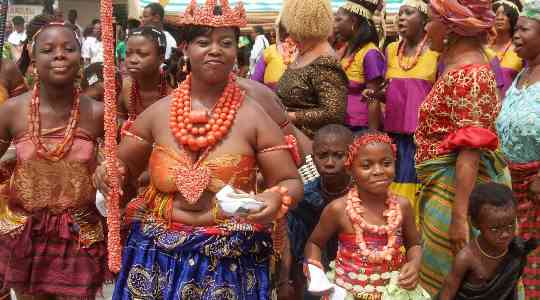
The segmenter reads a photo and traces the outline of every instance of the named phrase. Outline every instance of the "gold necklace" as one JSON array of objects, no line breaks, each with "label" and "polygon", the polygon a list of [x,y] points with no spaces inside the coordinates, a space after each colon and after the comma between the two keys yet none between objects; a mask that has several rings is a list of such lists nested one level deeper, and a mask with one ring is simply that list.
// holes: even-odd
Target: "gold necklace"
[{"label": "gold necklace", "polygon": [[508,253],[508,248],[499,255],[495,256],[490,255],[483,250],[480,245],[478,241],[478,237],[475,238],[475,243],[482,255],[490,259],[497,260],[498,260],[502,258]]}]

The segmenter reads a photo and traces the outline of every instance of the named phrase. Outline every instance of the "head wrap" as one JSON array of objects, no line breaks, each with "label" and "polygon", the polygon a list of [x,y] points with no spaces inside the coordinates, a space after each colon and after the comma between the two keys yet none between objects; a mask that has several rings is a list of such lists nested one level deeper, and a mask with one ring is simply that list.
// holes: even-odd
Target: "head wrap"
[{"label": "head wrap", "polygon": [[491,8],[491,0],[431,0],[432,13],[432,17],[441,21],[448,26],[451,31],[462,36],[476,36],[483,33],[488,33],[494,24],[495,14]]},{"label": "head wrap", "polygon": [[540,21],[540,0],[527,0],[523,2],[523,9],[520,15],[526,17]]},{"label": "head wrap", "polygon": [[407,0],[401,5],[404,6],[408,6],[412,7],[416,9],[422,13],[426,15],[428,14],[428,4],[421,0]]}]

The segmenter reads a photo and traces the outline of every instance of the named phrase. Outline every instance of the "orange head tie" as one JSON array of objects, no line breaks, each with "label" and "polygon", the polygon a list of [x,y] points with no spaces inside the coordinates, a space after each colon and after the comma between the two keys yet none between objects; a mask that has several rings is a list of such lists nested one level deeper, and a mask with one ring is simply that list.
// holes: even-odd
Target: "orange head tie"
[{"label": "orange head tie", "polygon": [[355,139],[353,143],[349,146],[348,157],[345,163],[345,167],[350,167],[357,156],[359,148],[369,144],[375,143],[379,143],[386,144],[390,145],[393,153],[394,159],[395,159],[397,152],[397,148],[392,142],[391,138],[385,133],[376,132],[374,133],[368,133],[361,135]]},{"label": "orange head tie", "polygon": [[[181,19],[180,23],[184,25],[190,25],[214,27],[243,27],[247,25],[247,19],[245,10],[242,2],[238,2],[235,8],[230,8],[228,0],[206,0],[205,6],[198,6],[196,0],[191,0],[184,13],[180,18]],[[221,4],[220,6],[221,14],[215,14],[219,1]]]}]

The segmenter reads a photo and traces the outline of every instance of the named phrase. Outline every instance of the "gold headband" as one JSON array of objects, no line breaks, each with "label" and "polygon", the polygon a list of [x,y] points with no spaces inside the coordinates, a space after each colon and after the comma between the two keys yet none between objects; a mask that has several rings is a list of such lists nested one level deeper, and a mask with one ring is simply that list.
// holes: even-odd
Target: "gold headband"
[{"label": "gold headband", "polygon": [[351,1],[347,1],[342,7],[344,9],[361,16],[369,20],[372,19],[373,14],[370,10],[359,4],[355,3]]},{"label": "gold headband", "polygon": [[510,7],[514,10],[519,13],[520,11],[518,6],[512,2],[507,0],[498,0],[494,2],[493,5],[499,4],[500,5],[506,5]]},{"label": "gold headband", "polygon": [[[409,6],[414,8],[423,13],[427,15],[428,13],[428,4],[424,2],[421,0],[407,0],[401,5],[404,6]],[[502,0],[504,1],[506,0]]]}]

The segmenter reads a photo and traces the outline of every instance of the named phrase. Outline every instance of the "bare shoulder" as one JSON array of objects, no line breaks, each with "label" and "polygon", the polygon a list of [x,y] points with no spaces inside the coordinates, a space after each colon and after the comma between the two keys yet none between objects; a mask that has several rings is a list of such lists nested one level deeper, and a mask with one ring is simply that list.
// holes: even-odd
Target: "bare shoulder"
[{"label": "bare shoulder", "polygon": [[400,196],[396,196],[397,203],[398,203],[403,213],[404,212],[412,212],[413,208],[409,200],[405,198]]},{"label": "bare shoulder", "polygon": [[96,100],[92,98],[85,95],[80,95],[80,100],[82,105],[86,105],[84,106],[89,109],[89,113],[90,112],[95,116],[103,116],[104,114],[104,103]]},{"label": "bare shoulder", "polygon": [[168,122],[169,116],[169,110],[172,99],[172,98],[171,94],[155,102],[148,107],[142,112],[138,118],[149,118],[147,117],[156,118],[163,118],[167,120]]},{"label": "bare shoulder", "polygon": [[475,255],[472,249],[473,245],[470,241],[464,248],[459,251],[455,258],[454,264],[460,267],[461,268],[468,269],[471,265],[473,263],[473,259]]},{"label": "bare shoulder", "polygon": [[22,108],[29,105],[32,97],[32,92],[30,91],[9,99],[0,105],[0,110],[2,114],[8,113],[13,114],[15,113]]},{"label": "bare shoulder", "polygon": [[283,114],[285,110],[278,96],[268,87],[263,84],[249,79],[239,78],[238,82],[241,88],[246,91],[246,95],[252,98],[256,102],[274,119],[273,115],[279,114]]},{"label": "bare shoulder", "polygon": [[332,201],[326,206],[324,210],[331,214],[335,216],[337,216],[345,212],[346,206],[346,200],[347,202],[346,196],[342,196],[342,197],[336,199]]}]

